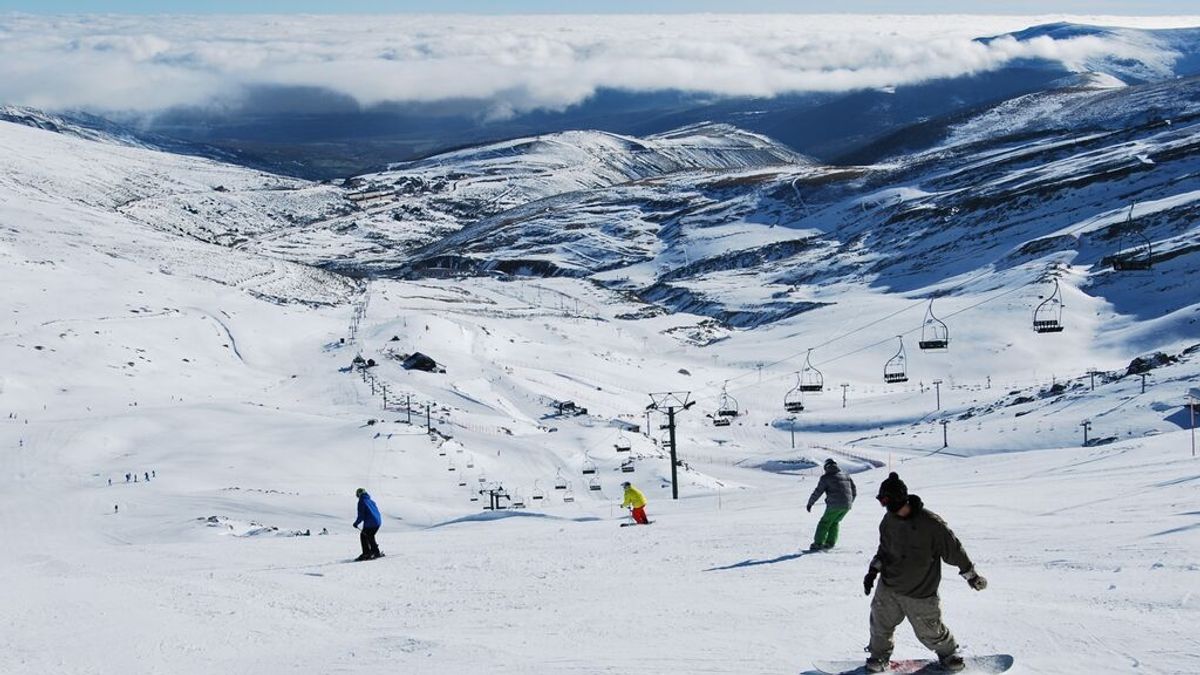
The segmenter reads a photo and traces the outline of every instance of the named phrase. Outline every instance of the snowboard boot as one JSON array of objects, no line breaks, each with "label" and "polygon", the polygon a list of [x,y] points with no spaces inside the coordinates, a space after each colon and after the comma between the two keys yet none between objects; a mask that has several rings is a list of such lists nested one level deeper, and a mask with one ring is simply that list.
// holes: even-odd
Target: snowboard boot
[{"label": "snowboard boot", "polygon": [[966,667],[963,658],[956,653],[952,653],[943,657],[939,657],[939,662],[942,669],[948,672],[957,672],[961,671]]},{"label": "snowboard boot", "polygon": [[363,561],[370,560],[371,558],[369,554],[365,553],[362,554],[353,560],[357,561]]},{"label": "snowboard boot", "polygon": [[889,666],[889,659],[871,656],[866,659],[865,668],[868,673],[881,673],[887,670]]},{"label": "snowboard boot", "polygon": [[815,542],[808,547],[810,548],[806,549],[810,552],[818,552],[823,550],[823,546]]}]

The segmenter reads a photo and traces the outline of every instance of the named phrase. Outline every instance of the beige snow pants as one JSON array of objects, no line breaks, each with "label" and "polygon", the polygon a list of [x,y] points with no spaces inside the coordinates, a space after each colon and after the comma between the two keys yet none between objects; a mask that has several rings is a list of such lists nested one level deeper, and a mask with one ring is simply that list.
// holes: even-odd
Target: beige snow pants
[{"label": "beige snow pants", "polygon": [[942,621],[939,597],[915,598],[899,595],[881,583],[877,587],[871,604],[869,653],[875,658],[889,659],[894,648],[893,636],[896,628],[906,617],[912,626],[917,638],[923,645],[937,654],[939,658],[954,653],[957,649],[956,641]]}]

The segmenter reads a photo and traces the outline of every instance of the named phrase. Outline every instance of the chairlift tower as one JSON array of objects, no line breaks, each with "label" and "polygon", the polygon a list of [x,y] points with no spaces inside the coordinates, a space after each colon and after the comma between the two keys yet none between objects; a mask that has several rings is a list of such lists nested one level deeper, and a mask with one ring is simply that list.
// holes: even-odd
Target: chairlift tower
[{"label": "chairlift tower", "polygon": [[677,453],[676,430],[675,416],[677,412],[687,410],[695,404],[691,399],[691,392],[661,392],[649,394],[653,402],[646,409],[664,411],[668,420],[666,426],[669,434],[670,444],[669,448],[671,469],[672,499],[678,500]]},{"label": "chairlift tower", "polygon": [[1089,432],[1091,428],[1091,423],[1089,420],[1085,420],[1079,425],[1082,427],[1084,436],[1083,445],[1085,447],[1087,447],[1089,440]]},{"label": "chairlift tower", "polygon": [[936,401],[936,408],[939,412],[941,410],[940,397],[940,386],[944,381],[940,379],[934,379],[931,383],[935,385]]}]

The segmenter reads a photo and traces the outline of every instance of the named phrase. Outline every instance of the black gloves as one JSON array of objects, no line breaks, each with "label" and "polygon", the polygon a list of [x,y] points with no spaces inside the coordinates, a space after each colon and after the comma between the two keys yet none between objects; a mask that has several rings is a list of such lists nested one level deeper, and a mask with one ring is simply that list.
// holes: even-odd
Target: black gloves
[{"label": "black gloves", "polygon": [[977,591],[981,591],[987,588],[987,580],[976,572],[974,568],[960,574],[967,582],[971,588]]},{"label": "black gloves", "polygon": [[865,576],[863,582],[865,595],[870,595],[878,575],[878,571],[875,567],[871,567]]}]

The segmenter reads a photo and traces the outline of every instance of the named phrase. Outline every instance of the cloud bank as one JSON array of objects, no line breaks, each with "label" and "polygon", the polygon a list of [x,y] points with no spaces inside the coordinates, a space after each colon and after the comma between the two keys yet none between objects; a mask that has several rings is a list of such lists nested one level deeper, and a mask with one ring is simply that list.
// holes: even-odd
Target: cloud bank
[{"label": "cloud bank", "polygon": [[[1012,31],[1065,17],[1008,17],[732,16],[728,15],[487,17],[481,16],[243,16],[233,17],[55,16],[0,15],[0,102],[49,109],[151,112],[177,106],[234,105],[248,89],[264,86],[317,87],[347,95],[364,107],[386,102],[429,102],[457,99],[485,100],[493,115],[570,106],[604,87],[635,91],[678,90],[736,96],[766,96],[803,91],[828,92],[900,85],[997,69],[1020,58],[1050,59],[1080,70],[1095,59],[1134,59],[1167,68],[1173,56],[1151,40],[1113,36],[1042,37],[1021,41],[1006,38],[982,44],[971,38]],[[1149,27],[1197,25],[1196,18],[1071,17],[1069,21]]]}]

